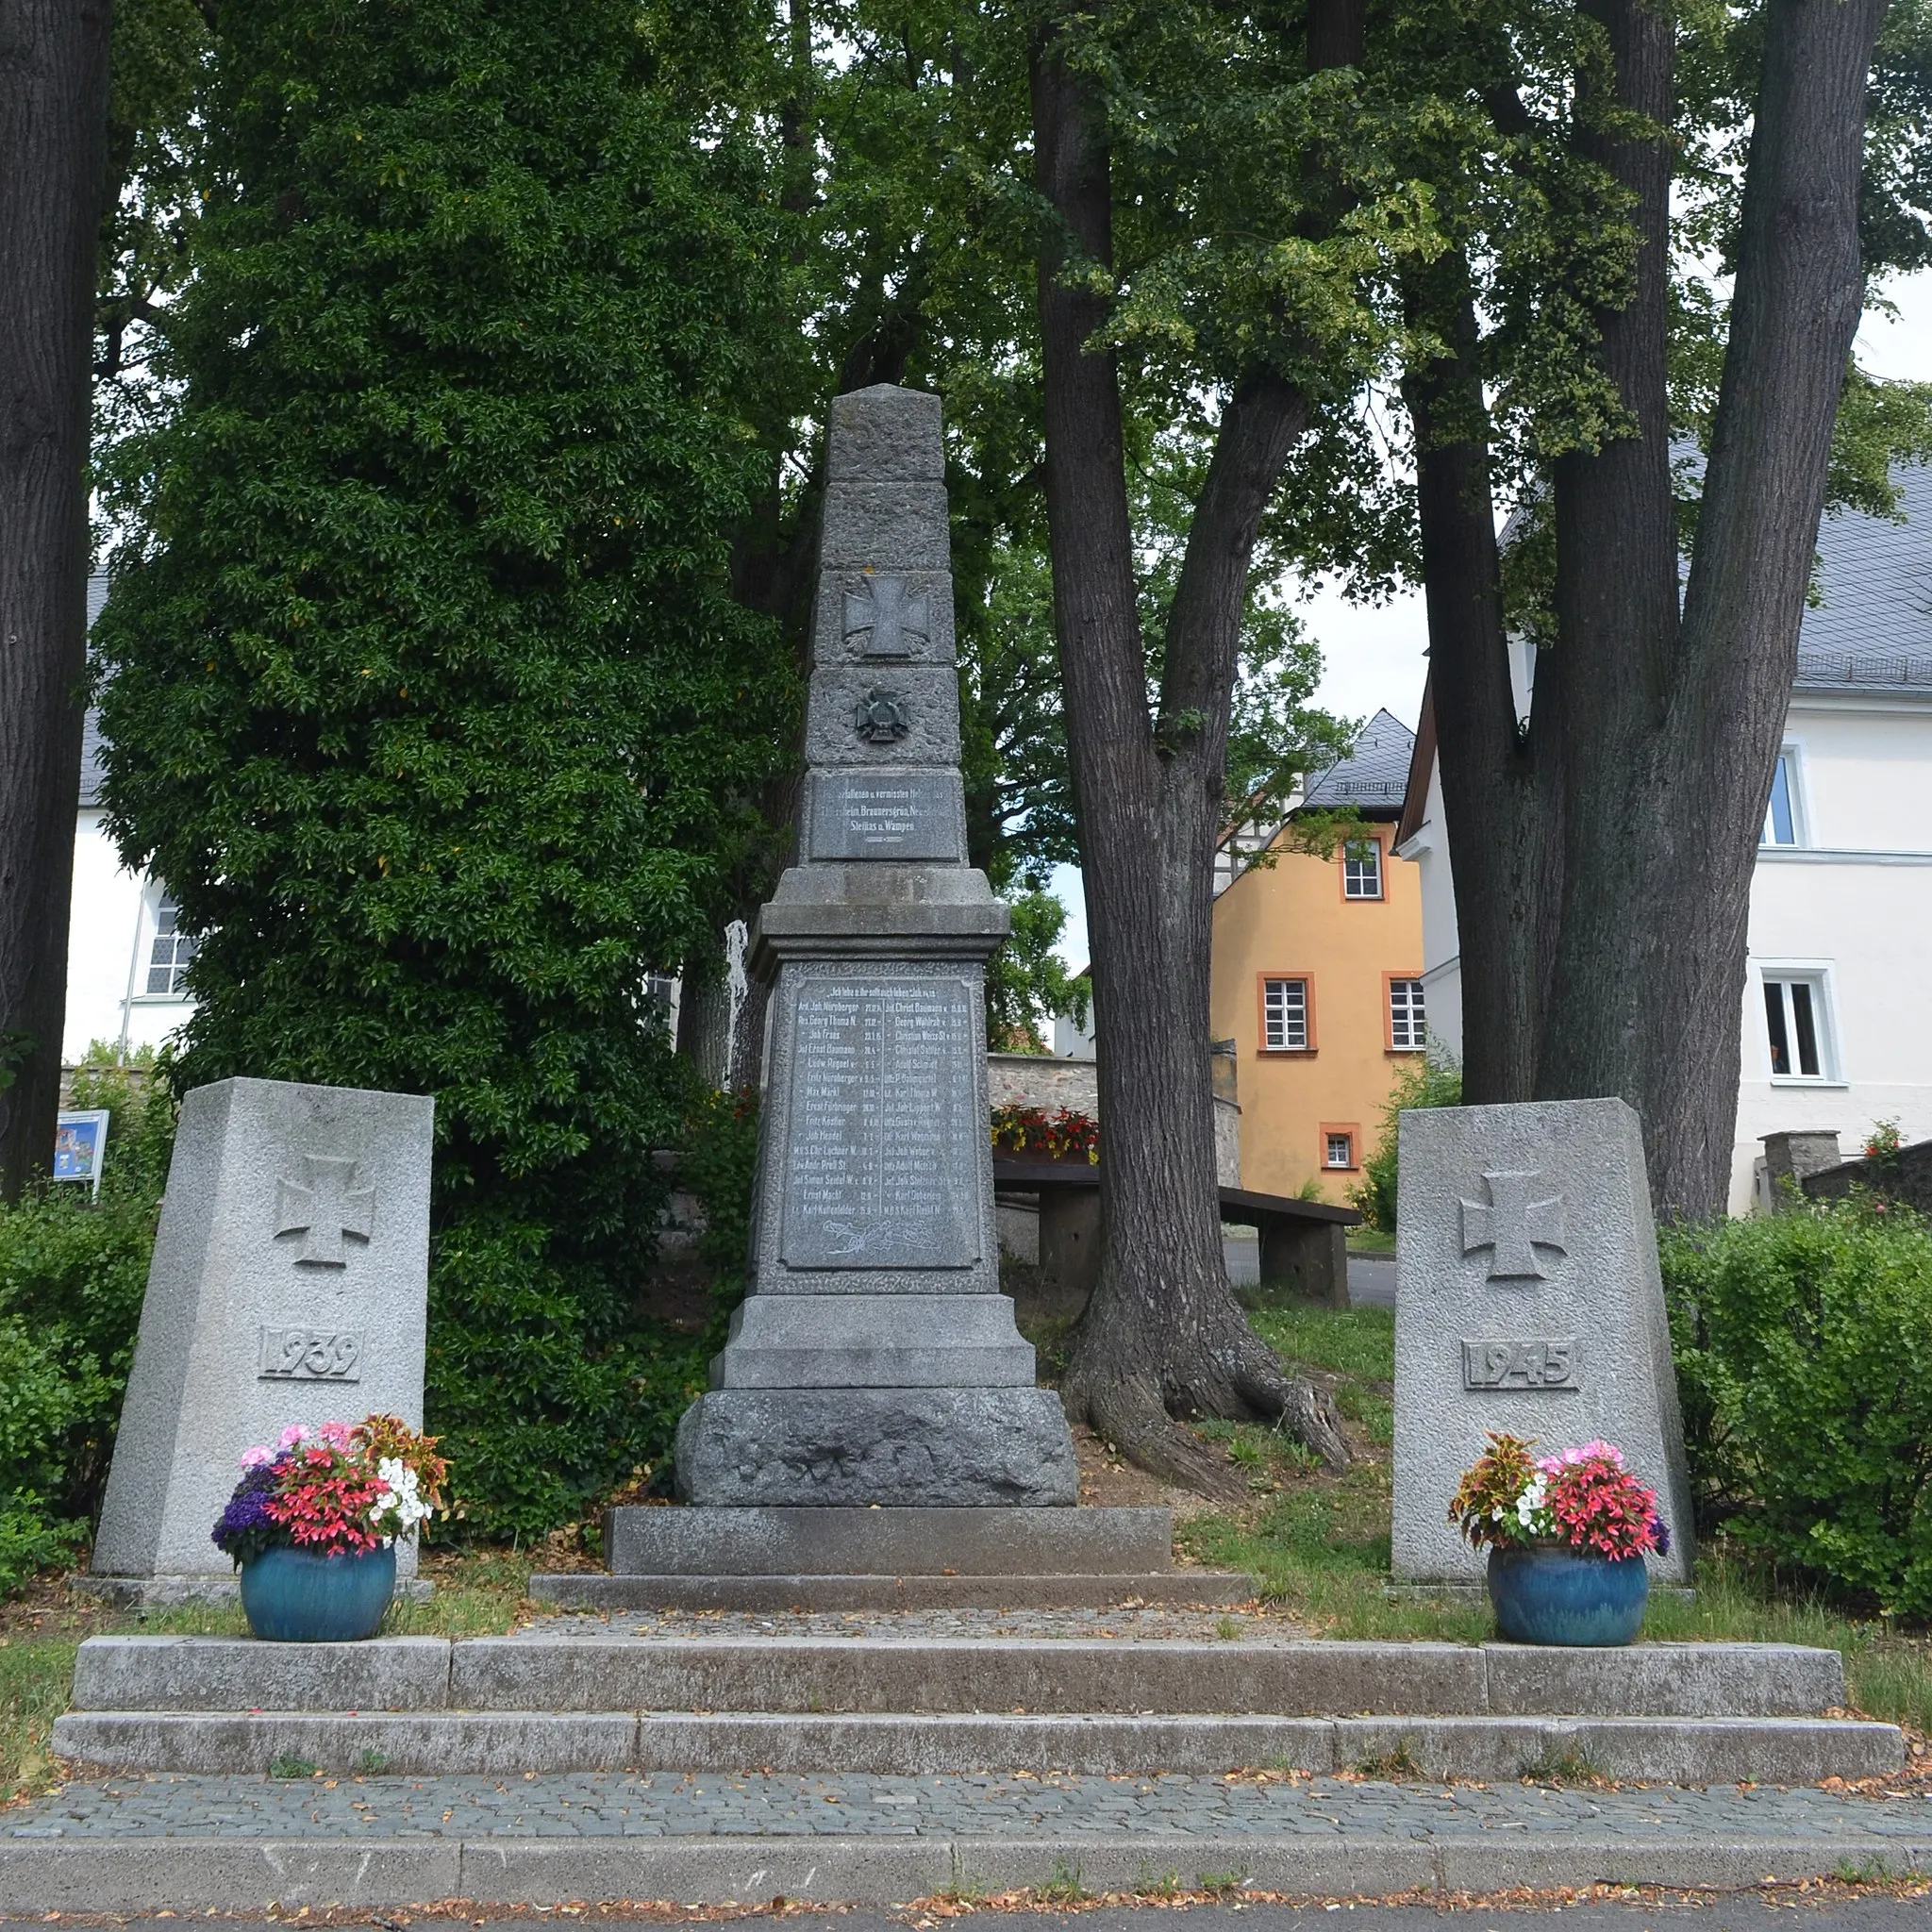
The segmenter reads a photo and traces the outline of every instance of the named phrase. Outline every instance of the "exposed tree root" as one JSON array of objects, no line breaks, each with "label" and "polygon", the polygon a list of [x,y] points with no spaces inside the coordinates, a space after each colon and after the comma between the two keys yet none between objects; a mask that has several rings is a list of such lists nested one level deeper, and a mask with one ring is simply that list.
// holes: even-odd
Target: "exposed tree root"
[{"label": "exposed tree root", "polygon": [[1071,1420],[1083,1421],[1141,1469],[1214,1500],[1236,1503],[1248,1498],[1247,1480],[1175,1419],[1199,1415],[1272,1424],[1306,1445],[1334,1474],[1345,1470],[1352,1460],[1333,1397],[1306,1379],[1286,1374],[1273,1353],[1239,1317],[1223,1338],[1224,1348],[1191,1350],[1185,1380],[1178,1362],[1169,1362],[1163,1374],[1094,1373],[1084,1361],[1078,1341],[1060,1392]]},{"label": "exposed tree root", "polygon": [[1071,1376],[1062,1388],[1062,1398],[1071,1419],[1083,1421],[1135,1465],[1160,1478],[1218,1502],[1234,1503],[1247,1499],[1247,1479],[1169,1415],[1152,1378],[1137,1377],[1075,1382]]}]

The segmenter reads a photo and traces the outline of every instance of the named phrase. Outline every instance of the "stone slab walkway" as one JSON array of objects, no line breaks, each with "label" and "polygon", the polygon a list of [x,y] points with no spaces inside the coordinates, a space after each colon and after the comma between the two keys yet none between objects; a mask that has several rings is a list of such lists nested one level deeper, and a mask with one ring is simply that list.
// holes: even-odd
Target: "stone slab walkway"
[{"label": "stone slab walkway", "polygon": [[1380,1897],[1418,1888],[1484,1890],[1599,1882],[1736,1886],[1843,1871],[1932,1871],[1932,1797],[1902,1788],[1896,1796],[1802,1790],[1441,1785],[1322,1778],[582,1774],[532,1777],[275,1779],[147,1775],[72,1782],[40,1802],[0,1814],[0,1912],[287,1907],[304,1903],[377,1906],[456,1896],[500,1903],[612,1899],[899,1901],[947,1890],[1041,1885],[1075,1874],[1092,1890],[1200,1884],[1206,1876],[1266,1890]]}]

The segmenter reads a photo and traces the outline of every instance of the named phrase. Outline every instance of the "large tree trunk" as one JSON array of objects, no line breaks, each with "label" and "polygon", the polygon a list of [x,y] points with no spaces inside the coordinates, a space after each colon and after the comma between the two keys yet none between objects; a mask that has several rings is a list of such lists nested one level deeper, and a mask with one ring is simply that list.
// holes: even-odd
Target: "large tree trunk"
[{"label": "large tree trunk", "polygon": [[92,313],[105,167],[109,7],[107,0],[0,0],[0,1080],[14,1075],[0,1093],[0,1199],[16,1195],[31,1174],[51,1164],[58,1104],[82,724],[89,536],[85,472],[89,439]]},{"label": "large tree trunk", "polygon": [[[1697,1218],[1724,1211],[1735,1133],[1748,907],[1757,842],[1789,698],[1839,392],[1863,300],[1857,223],[1866,80],[1884,0],[1773,0],[1754,125],[1728,346],[1688,590],[1678,611],[1679,544],[1670,480],[1666,386],[1670,146],[1626,118],[1671,119],[1674,45],[1670,21],[1633,0],[1586,0],[1612,50],[1608,94],[1591,74],[1579,81],[1578,146],[1628,190],[1640,244],[1632,299],[1599,317],[1601,366],[1615,383],[1637,432],[1559,459],[1554,479],[1558,646],[1541,655],[1531,730],[1511,741],[1497,727],[1495,655],[1500,602],[1470,579],[1483,491],[1446,489],[1459,457],[1454,435],[1422,436],[1419,459],[1437,716],[1455,858],[1471,1098],[1624,1096],[1642,1113],[1653,1197],[1661,1210]],[[1420,425],[1429,423],[1456,372],[1438,364],[1407,386]],[[1527,772],[1543,847],[1526,849],[1510,786]]]},{"label": "large tree trunk", "polygon": [[1056,617],[1100,1036],[1100,1106],[1106,1126],[1098,1284],[1074,1340],[1062,1393],[1072,1418],[1086,1421],[1144,1467],[1214,1494],[1243,1491],[1174,1418],[1200,1413],[1278,1421],[1338,1469],[1349,1459],[1331,1400],[1288,1375],[1248,1326],[1226,1281],[1221,1241],[1208,1049],[1212,851],[1222,823],[1225,744],[1242,602],[1257,522],[1309,410],[1298,392],[1266,375],[1246,381],[1227,404],[1171,614],[1158,720],[1149,719],[1124,459],[1122,405],[1113,357],[1088,345],[1106,317],[1103,299],[1061,277],[1068,254],[1111,260],[1111,180],[1103,113],[1088,81],[1062,66],[1050,41],[1037,52],[1032,79],[1037,179],[1072,245],[1046,250],[1040,272],[1048,518]]},{"label": "large tree trunk", "polygon": [[1885,0],[1773,0],[1743,201],[1740,257],[1725,363],[1682,620],[1683,668],[1663,733],[1674,847],[1655,868],[1649,894],[1660,958],[1641,1103],[1660,1198],[1689,1213],[1724,1211],[1735,1142],[1749,897],[1759,839],[1796,669],[1798,639],[1824,495],[1830,438],[1865,292],[1857,221],[1869,72]]},{"label": "large tree trunk", "polygon": [[1534,1091],[1536,1036],[1545,1000],[1559,874],[1561,800],[1545,750],[1551,705],[1532,709],[1527,728],[1520,724],[1504,616],[1475,311],[1466,259],[1453,252],[1414,275],[1408,297],[1411,317],[1436,330],[1449,353],[1407,377],[1403,393],[1415,426],[1418,504],[1430,649],[1430,701],[1435,713],[1447,838],[1463,960],[1479,962],[1462,974],[1464,1101],[1471,1104],[1524,1100]]}]

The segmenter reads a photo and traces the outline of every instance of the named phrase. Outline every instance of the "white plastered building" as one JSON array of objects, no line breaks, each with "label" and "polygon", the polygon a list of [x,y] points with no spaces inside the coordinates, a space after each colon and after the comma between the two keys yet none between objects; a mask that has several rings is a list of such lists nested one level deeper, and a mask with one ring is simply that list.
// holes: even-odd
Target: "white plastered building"
[{"label": "white plastered building", "polygon": [[[1849,1158],[1876,1122],[1895,1120],[1906,1141],[1932,1139],[1932,467],[1902,470],[1904,524],[1851,513],[1824,520],[1819,537],[1821,601],[1807,610],[1777,774],[1751,891],[1739,1106],[1729,1199],[1733,1214],[1762,1203],[1762,1136],[1803,1128],[1836,1131]],[[1425,992],[1433,1040],[1458,1058],[1462,1038],[1459,948],[1433,717],[1425,706],[1398,851],[1421,868]],[[1526,700],[1528,662],[1517,668],[1520,704]]]},{"label": "white plastered building", "polygon": [[[162,881],[125,868],[106,829],[99,798],[101,748],[96,716],[88,714],[76,818],[62,1059],[76,1064],[97,1041],[125,1054],[161,1044],[184,1021],[192,1008],[180,985],[194,942],[175,932],[174,908]],[[89,625],[106,604],[107,579],[98,575],[89,582]]]}]

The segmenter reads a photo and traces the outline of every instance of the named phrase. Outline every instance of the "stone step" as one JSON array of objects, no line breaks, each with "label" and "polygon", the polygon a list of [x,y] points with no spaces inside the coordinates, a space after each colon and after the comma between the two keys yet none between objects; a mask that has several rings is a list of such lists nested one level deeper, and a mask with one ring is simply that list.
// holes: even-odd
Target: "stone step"
[{"label": "stone step", "polygon": [[1836,1651],[1788,1644],[1663,1643],[1578,1650],[1430,1642],[1112,1641],[1084,1638],[658,1637],[565,1620],[552,1629],[477,1639],[388,1638],[357,1644],[286,1644],[195,1637],[90,1638],[77,1653],[72,1705],[89,1711],[454,1710],[532,1713],[658,1709],[764,1713],[1255,1713],[1275,1718],[1383,1716],[1756,1718],[1815,1716],[1844,1706],[1843,1663]]},{"label": "stone step", "polygon": [[604,1611],[678,1609],[774,1612],[799,1609],[828,1611],[973,1608],[1081,1608],[1140,1604],[1229,1606],[1251,1602],[1258,1592],[1258,1580],[1249,1574],[1186,1570],[1160,1570],[1142,1573],[1064,1574],[608,1574],[602,1573],[534,1574],[528,1588],[533,1599],[568,1607]]},{"label": "stone step", "polygon": [[340,1774],[495,1775],[642,1769],[685,1773],[818,1772],[908,1776],[1024,1769],[1087,1775],[1220,1774],[1246,1768],[1457,1778],[1507,1778],[1539,1771],[1595,1771],[1618,1779],[1699,1785],[1742,1781],[1786,1786],[1888,1775],[1904,1763],[1903,1735],[1892,1725],[1840,1720],[1776,1718],[1437,1717],[1325,1718],[1124,1715],[421,1711],[393,1713],[114,1711],[72,1711],[56,1721],[51,1748],[58,1757],[109,1768],[203,1774],[248,1774],[295,1763]]}]

